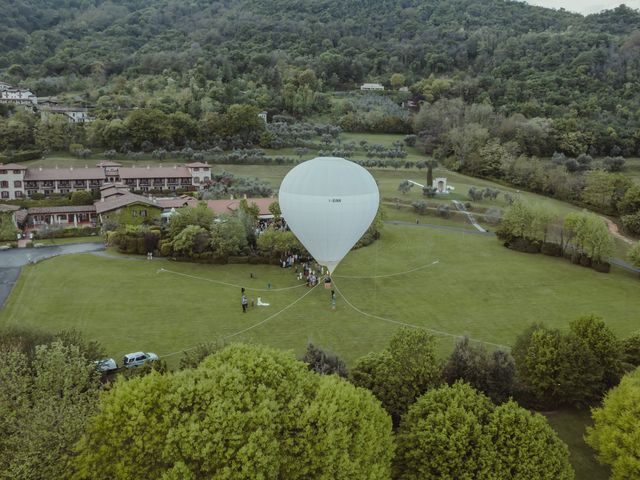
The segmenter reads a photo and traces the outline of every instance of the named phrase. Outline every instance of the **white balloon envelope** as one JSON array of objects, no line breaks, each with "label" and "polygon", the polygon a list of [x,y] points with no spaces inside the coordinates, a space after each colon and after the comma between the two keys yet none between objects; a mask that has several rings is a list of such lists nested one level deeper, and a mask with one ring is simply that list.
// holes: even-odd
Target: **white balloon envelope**
[{"label": "white balloon envelope", "polygon": [[318,263],[327,267],[331,273],[343,258],[366,231],[375,217],[379,204],[379,191],[374,179],[366,169],[342,158],[332,157],[318,157],[300,164],[291,170],[282,181],[279,192],[279,202],[282,215],[293,232]]}]

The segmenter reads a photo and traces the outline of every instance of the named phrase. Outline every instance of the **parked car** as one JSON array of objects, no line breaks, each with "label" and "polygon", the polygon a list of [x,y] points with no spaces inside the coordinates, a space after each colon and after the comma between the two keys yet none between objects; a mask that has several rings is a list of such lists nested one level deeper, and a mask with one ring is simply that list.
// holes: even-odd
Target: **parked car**
[{"label": "parked car", "polygon": [[123,359],[123,366],[127,368],[137,367],[142,365],[148,362],[158,360],[157,354],[151,352],[147,353],[143,352],[136,352],[125,355]]},{"label": "parked car", "polygon": [[104,359],[93,361],[96,366],[97,370],[101,373],[110,373],[116,371],[118,368],[116,361],[112,358],[104,358]]}]

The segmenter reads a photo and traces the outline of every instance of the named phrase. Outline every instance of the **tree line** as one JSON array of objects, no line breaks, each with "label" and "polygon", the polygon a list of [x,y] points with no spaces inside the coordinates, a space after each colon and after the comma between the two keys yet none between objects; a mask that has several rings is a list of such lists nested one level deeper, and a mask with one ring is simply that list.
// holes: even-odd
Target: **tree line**
[{"label": "tree line", "polygon": [[[442,99],[462,98],[465,104],[489,104],[508,117],[519,114],[528,119],[550,119],[564,136],[562,150],[569,154],[609,155],[614,145],[626,156],[638,154],[638,138],[634,115],[640,105],[640,96],[632,85],[640,72],[638,59],[640,13],[625,6],[587,17],[508,1],[439,0],[372,3],[325,0],[320,8],[309,0],[300,0],[284,7],[281,0],[262,1],[236,0],[217,5],[201,0],[185,5],[177,0],[134,2],[55,1],[45,3],[26,1],[0,4],[6,13],[0,21],[0,66],[4,80],[44,95],[68,96],[96,106],[98,117],[107,119],[129,109],[159,109],[168,114],[182,112],[199,121],[210,112],[224,113],[232,104],[250,105],[277,114],[285,113],[299,118],[320,114],[332,116],[334,123],[358,130],[400,132],[408,128],[405,112],[393,113],[401,97],[366,105],[358,98],[337,102],[333,92],[349,90],[366,81],[379,81],[392,88],[410,87],[410,98],[431,105]],[[285,19],[279,13],[283,8],[289,13]],[[577,151],[583,144],[592,149]]]},{"label": "tree line", "polygon": [[587,440],[623,479],[638,472],[633,463],[633,439],[627,434],[640,428],[636,417],[617,418],[620,411],[637,410],[640,335],[620,341],[599,317],[585,316],[572,321],[567,332],[534,325],[518,336],[511,354],[499,349],[490,353],[467,338],[461,338],[447,359],[436,358],[436,339],[421,329],[402,328],[392,336],[386,349],[358,359],[350,372],[339,358],[310,343],[300,361],[289,353],[262,346],[209,342],[183,353],[178,371],[169,371],[162,360],[118,375],[117,380],[102,385],[93,361],[104,357],[101,347],[72,330],[54,335],[5,326],[0,337],[0,378],[5,386],[0,392],[0,478],[245,478],[249,476],[300,478],[509,478],[574,479],[567,448],[543,417],[524,408],[584,407],[605,402],[594,411],[595,425],[588,430]]}]

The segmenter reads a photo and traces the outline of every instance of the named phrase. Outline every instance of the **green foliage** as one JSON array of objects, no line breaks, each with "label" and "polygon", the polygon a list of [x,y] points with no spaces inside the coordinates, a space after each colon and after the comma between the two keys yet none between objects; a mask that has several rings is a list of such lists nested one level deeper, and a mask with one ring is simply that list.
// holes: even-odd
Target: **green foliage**
[{"label": "green foliage", "polygon": [[629,233],[633,235],[640,235],[640,210],[634,214],[624,215],[620,219],[624,230]]},{"label": "green foliage", "polygon": [[317,373],[325,375],[336,374],[344,378],[348,378],[348,371],[345,363],[335,355],[326,352],[309,341],[307,345],[307,349],[301,360],[307,364],[309,369]]},{"label": "green foliage", "polygon": [[198,225],[188,225],[178,234],[174,237],[171,243],[175,254],[191,257],[202,253],[210,249],[211,243],[211,235],[208,230]]},{"label": "green foliage", "polygon": [[640,268],[640,242],[636,242],[629,251],[628,253],[628,257],[630,261],[631,261],[633,265]]},{"label": "green foliage", "polygon": [[567,235],[567,244],[571,246],[575,251],[586,255],[595,262],[607,261],[613,254],[615,246],[613,238],[604,219],[592,213],[584,212],[572,212],[565,217],[564,224],[564,229]]},{"label": "green foliage", "polygon": [[247,248],[248,244],[244,225],[240,221],[236,216],[232,216],[222,215],[215,220],[211,232],[211,244],[214,254],[222,257],[226,257],[230,255],[237,255],[243,252]]},{"label": "green foliage", "polygon": [[547,209],[538,205],[533,205],[521,199],[517,199],[505,212],[498,233],[499,237],[508,239],[515,238],[523,238],[532,241],[545,241],[547,231],[552,218],[552,213]]},{"label": "green foliage", "polygon": [[205,203],[200,203],[195,207],[184,207],[177,210],[169,219],[167,230],[167,239],[172,240],[189,225],[194,225],[199,226],[209,231],[212,229],[214,216],[213,212],[209,209]]},{"label": "green foliage", "polygon": [[264,255],[276,258],[287,252],[293,252],[302,253],[306,251],[303,246],[291,231],[285,231],[277,230],[274,228],[268,228],[259,235],[257,239],[257,245],[258,251]]},{"label": "green foliage", "polygon": [[627,191],[633,184],[632,180],[625,176],[619,173],[610,173],[599,171],[593,171],[585,173],[586,183],[582,198],[586,203],[604,212],[613,214],[617,213],[617,205],[624,197]]},{"label": "green foliage", "polygon": [[377,353],[371,353],[357,360],[351,372],[352,381],[355,385],[369,389],[382,403],[397,424],[410,405],[421,395],[429,389],[439,383],[440,367],[435,355],[435,338],[423,330],[412,329],[403,327],[397,331],[391,339],[389,345],[384,351]]},{"label": "green foliage", "polygon": [[203,343],[199,344],[192,348],[183,352],[183,355],[180,359],[179,367],[181,370],[189,368],[197,368],[204,359],[213,354],[219,351],[226,346],[225,341],[221,339],[216,341]]},{"label": "green foliage", "polygon": [[583,341],[586,347],[596,358],[603,371],[601,391],[603,392],[616,385],[617,385],[622,375],[622,351],[621,344],[614,333],[605,323],[602,318],[594,315],[586,315],[570,322],[570,331]]},{"label": "green foliage", "polygon": [[493,460],[490,453],[489,439],[483,431],[484,425],[488,423],[493,407],[488,398],[478,393],[469,385],[459,382],[451,386],[444,386],[430,391],[420,397],[403,416],[397,436],[397,454],[394,463],[395,477],[403,480],[434,479],[464,479],[487,478]]},{"label": "green foliage", "polygon": [[320,376],[308,371],[303,363],[295,361],[289,354],[262,347],[233,345],[205,359],[199,367],[161,375],[156,373],[116,384],[101,400],[99,413],[93,418],[79,446],[76,478],[201,478],[205,477],[232,478],[361,478],[384,479],[389,478],[393,444],[390,419],[371,395],[333,376]]},{"label": "green foliage", "polygon": [[534,478],[544,480],[573,480],[575,476],[573,469],[569,461],[569,452],[566,444],[561,440],[542,415],[530,412],[522,408],[515,402],[511,401],[499,406],[493,411],[487,430],[495,457],[491,469],[491,473],[487,478],[498,480],[509,478],[515,480],[526,480]]},{"label": "green foliage", "polygon": [[275,220],[278,220],[281,216],[281,211],[279,203],[280,202],[274,201],[268,207],[269,212],[273,215]]},{"label": "green foliage", "polygon": [[94,201],[91,193],[87,191],[82,190],[80,191],[76,191],[71,194],[70,201],[72,205],[92,205]]},{"label": "green foliage", "polygon": [[18,237],[16,237],[19,232],[13,221],[13,212],[0,212],[0,241],[13,241]]},{"label": "green foliage", "polygon": [[601,408],[594,409],[592,413],[594,425],[587,429],[586,441],[597,451],[599,461],[612,467],[611,480],[621,480],[640,477],[640,461],[638,457],[638,453],[640,438],[640,406],[640,368],[635,371],[624,376],[618,386],[608,392]]},{"label": "green foliage", "polygon": [[517,376],[520,383],[522,402],[546,408],[567,405],[580,406],[592,404],[598,401],[607,389],[616,384],[622,371],[622,355],[621,346],[613,334],[599,317],[592,316],[584,316],[570,323],[570,332],[564,333],[535,324],[518,337],[512,351],[517,369]]},{"label": "green foliage", "polygon": [[568,458],[568,449],[541,415],[530,413],[511,401],[496,407],[484,396],[465,383],[458,382],[451,386],[444,386],[430,391],[418,399],[403,417],[397,436],[398,451],[394,464],[395,477],[403,480],[418,479],[470,479],[483,478],[499,480],[507,478],[525,480],[532,478],[553,480],[558,479],[571,480],[575,477]]},{"label": "green foliage", "polygon": [[98,396],[99,383],[95,366],[86,360],[77,346],[54,342],[48,345],[36,346],[33,361],[29,361],[27,355],[15,349],[3,349],[0,353],[0,429],[0,478],[6,479],[23,478],[43,479],[60,478],[69,478],[73,456],[73,447],[82,434],[88,417],[94,412]]},{"label": "green foliage", "polygon": [[621,343],[622,357],[623,361],[627,364],[635,367],[640,365],[640,332],[638,332],[624,339]]}]

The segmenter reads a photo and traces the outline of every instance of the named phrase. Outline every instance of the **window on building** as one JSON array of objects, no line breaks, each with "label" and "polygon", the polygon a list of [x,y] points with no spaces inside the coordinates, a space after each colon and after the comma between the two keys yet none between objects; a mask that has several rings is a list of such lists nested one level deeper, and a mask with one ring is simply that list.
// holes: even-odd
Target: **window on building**
[{"label": "window on building", "polygon": [[8,188],[9,186],[9,182],[7,181],[0,181],[0,188]]},{"label": "window on building", "polygon": [[15,174],[19,174],[18,175],[22,173],[21,170],[13,170],[14,175]]},{"label": "window on building", "polygon": [[137,217],[138,215],[138,211],[136,210],[132,210],[131,213],[132,217]]},{"label": "window on building", "polygon": [[1,198],[6,199],[10,198],[9,197],[9,192],[5,191],[1,192]]},{"label": "window on building", "polygon": [[0,170],[0,174],[7,174],[7,170]]},{"label": "window on building", "polygon": [[147,211],[145,210],[141,210],[140,212],[140,216],[142,217],[146,217],[147,215]]},{"label": "window on building", "polygon": [[23,196],[23,192],[21,191],[16,191],[15,193],[15,197],[18,198],[22,198]]},{"label": "window on building", "polygon": [[20,181],[14,181],[14,187],[17,188],[22,188],[22,182]]}]

